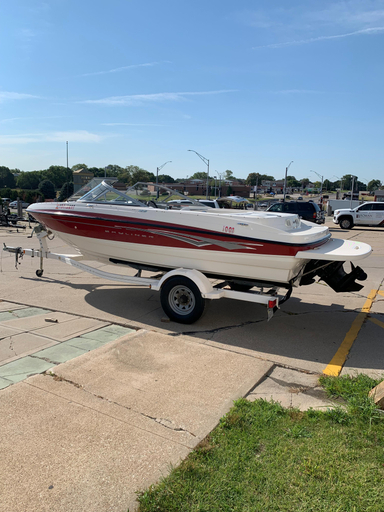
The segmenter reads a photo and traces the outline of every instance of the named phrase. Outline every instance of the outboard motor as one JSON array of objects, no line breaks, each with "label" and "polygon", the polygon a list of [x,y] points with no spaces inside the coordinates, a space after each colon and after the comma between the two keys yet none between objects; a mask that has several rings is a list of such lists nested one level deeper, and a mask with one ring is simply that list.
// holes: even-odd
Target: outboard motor
[{"label": "outboard motor", "polygon": [[357,280],[362,281],[367,280],[367,275],[360,267],[356,267],[351,263],[351,273],[346,273],[343,266],[345,262],[341,261],[312,260],[305,266],[303,275],[300,281],[300,285],[304,285],[313,284],[315,276],[318,276],[332,288],[335,292],[346,292],[359,291],[364,287],[355,281]]}]

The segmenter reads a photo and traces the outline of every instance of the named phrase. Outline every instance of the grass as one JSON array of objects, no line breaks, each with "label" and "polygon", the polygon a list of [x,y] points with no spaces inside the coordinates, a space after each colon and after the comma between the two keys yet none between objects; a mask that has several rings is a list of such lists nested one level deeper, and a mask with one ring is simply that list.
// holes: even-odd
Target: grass
[{"label": "grass", "polygon": [[310,410],[304,413],[294,409],[284,409],[278,402],[258,400],[253,403],[240,398],[218,426],[169,476],[139,495],[140,512],[158,511],[169,512],[214,512],[321,511],[384,512],[384,418],[366,394],[379,382],[362,375],[355,378],[347,377],[321,377],[321,383],[329,395],[344,401],[345,405],[324,411]]}]

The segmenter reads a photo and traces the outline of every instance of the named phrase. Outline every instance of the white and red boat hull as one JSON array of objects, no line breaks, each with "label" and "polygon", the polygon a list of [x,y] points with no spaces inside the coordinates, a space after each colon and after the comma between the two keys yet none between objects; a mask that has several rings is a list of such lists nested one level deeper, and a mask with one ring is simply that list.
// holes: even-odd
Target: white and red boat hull
[{"label": "white and red boat hull", "polygon": [[[330,237],[328,228],[300,221],[297,216],[264,212],[249,212],[207,211],[165,210],[127,206],[74,202],[70,203],[42,203],[29,206],[28,212],[68,244],[78,249],[86,259],[95,260],[105,263],[128,264],[166,269],[180,268],[195,269],[206,274],[269,282],[288,283],[297,277],[308,260],[308,252],[325,245]],[[345,255],[345,259],[361,259],[369,254],[370,248],[365,244],[366,248]],[[305,257],[301,258],[299,253],[307,253]]]}]

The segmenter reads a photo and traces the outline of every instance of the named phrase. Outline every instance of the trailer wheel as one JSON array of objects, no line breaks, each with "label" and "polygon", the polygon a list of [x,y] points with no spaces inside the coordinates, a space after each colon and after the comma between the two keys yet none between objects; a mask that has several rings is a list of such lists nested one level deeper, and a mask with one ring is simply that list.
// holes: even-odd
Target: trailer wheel
[{"label": "trailer wheel", "polygon": [[165,282],[161,289],[161,304],[164,311],[170,319],[180,323],[189,324],[193,323],[199,319],[203,313],[205,308],[205,301],[201,294],[199,289],[193,281],[188,278],[181,276],[174,276]]},{"label": "trailer wheel", "polygon": [[340,220],[340,227],[343,229],[352,229],[354,225],[351,217],[342,217]]},{"label": "trailer wheel", "polygon": [[37,270],[36,271],[36,276],[38,277],[42,277],[43,275],[43,270],[39,269]]}]

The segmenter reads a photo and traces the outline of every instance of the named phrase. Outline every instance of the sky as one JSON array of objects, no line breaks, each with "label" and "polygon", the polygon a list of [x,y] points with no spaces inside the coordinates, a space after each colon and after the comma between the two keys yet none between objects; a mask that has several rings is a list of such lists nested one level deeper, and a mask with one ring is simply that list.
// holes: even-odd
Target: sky
[{"label": "sky", "polygon": [[91,0],[12,0],[1,5],[0,107],[0,165],[27,171],[67,164],[67,140],[69,167],[79,163],[99,167],[114,164],[121,166],[136,165],[152,172],[165,164],[160,173],[182,178],[206,171],[208,159],[210,176],[217,176],[229,169],[237,178],[245,178],[253,171],[283,179],[287,166],[289,176],[335,180],[345,174],[354,174],[361,180],[384,179],[384,65],[384,0],[290,0]]}]

